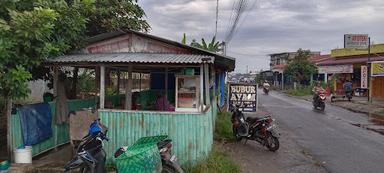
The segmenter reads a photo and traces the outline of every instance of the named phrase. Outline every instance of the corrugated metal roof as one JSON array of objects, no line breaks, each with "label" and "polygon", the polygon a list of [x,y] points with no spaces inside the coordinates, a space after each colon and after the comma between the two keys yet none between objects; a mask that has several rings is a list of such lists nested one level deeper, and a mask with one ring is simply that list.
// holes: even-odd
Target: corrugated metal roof
[{"label": "corrugated metal roof", "polygon": [[168,64],[202,64],[204,59],[208,63],[214,63],[214,57],[205,55],[183,54],[175,54],[153,53],[103,53],[101,54],[82,54],[68,55],[60,56],[56,58],[46,60],[46,63],[105,63],[145,63]]}]

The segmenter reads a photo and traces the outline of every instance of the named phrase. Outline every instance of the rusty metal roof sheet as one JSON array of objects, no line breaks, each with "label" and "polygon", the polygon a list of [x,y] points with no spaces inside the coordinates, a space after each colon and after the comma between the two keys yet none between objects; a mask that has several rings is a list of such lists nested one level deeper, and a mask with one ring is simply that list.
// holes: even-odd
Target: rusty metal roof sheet
[{"label": "rusty metal roof sheet", "polygon": [[55,64],[66,63],[142,63],[163,64],[200,64],[204,62],[209,63],[214,63],[214,57],[205,55],[185,54],[176,54],[154,53],[101,53],[99,54],[81,54],[67,55],[61,56],[51,59],[46,60],[45,63],[52,64],[57,63]]}]

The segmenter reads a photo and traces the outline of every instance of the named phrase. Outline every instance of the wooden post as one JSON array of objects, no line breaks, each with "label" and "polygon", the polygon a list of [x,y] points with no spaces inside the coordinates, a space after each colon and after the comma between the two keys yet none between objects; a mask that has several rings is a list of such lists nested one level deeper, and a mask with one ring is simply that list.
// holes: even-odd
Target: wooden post
[{"label": "wooden post", "polygon": [[205,93],[206,99],[205,97],[206,101],[205,100],[206,104],[207,107],[210,106],[210,87],[209,83],[210,85],[209,74],[209,68],[208,64],[204,64],[204,70],[205,86]]},{"label": "wooden post", "polygon": [[[54,102],[56,110],[57,110],[58,104],[58,100],[56,99],[58,95],[58,89],[59,75],[59,71],[57,66],[54,66],[53,69],[53,90],[54,98],[55,102]],[[59,115],[58,111],[55,111],[55,116],[56,118],[58,114]],[[57,142],[57,137],[53,138],[55,139],[55,145]],[[55,146],[55,151],[57,151],[57,149]]]},{"label": "wooden post", "polygon": [[128,83],[126,87],[125,98],[125,109],[127,110],[131,110],[132,108],[132,83],[133,85],[132,78],[132,67],[133,69],[132,65],[129,65],[128,68]]},{"label": "wooden post", "polygon": [[142,73],[138,73],[140,74],[139,79],[139,92],[141,92],[141,81]]},{"label": "wooden post", "polygon": [[58,86],[59,74],[58,67],[56,66],[54,67],[53,68],[53,74],[54,72],[53,77],[53,90],[54,98],[56,98],[58,94],[57,88]]},{"label": "wooden post", "polygon": [[101,65],[100,68],[100,88],[99,92],[100,90],[99,96],[100,94],[100,109],[104,109],[105,105],[105,65]]},{"label": "wooden post", "polygon": [[[118,69],[117,72],[117,93],[120,94],[120,69]],[[120,102],[120,101],[119,100],[119,102]]]},{"label": "wooden post", "polygon": [[11,121],[12,105],[12,100],[9,96],[7,99],[6,97],[6,108],[7,124],[7,149],[9,158],[12,162],[13,159],[12,144],[12,130]]},{"label": "wooden post", "polygon": [[71,90],[70,99],[76,99],[77,97],[76,91],[77,91],[78,74],[79,69],[78,67],[74,67],[73,74],[72,86]]},{"label": "wooden post", "polygon": [[97,66],[94,68],[95,72],[95,77],[96,89],[99,90],[100,88],[100,67]]},{"label": "wooden post", "polygon": [[204,105],[204,66],[202,63],[200,66],[200,99],[201,111],[203,111]]},{"label": "wooden post", "polygon": [[166,67],[165,70],[165,98],[168,99],[168,67]]}]

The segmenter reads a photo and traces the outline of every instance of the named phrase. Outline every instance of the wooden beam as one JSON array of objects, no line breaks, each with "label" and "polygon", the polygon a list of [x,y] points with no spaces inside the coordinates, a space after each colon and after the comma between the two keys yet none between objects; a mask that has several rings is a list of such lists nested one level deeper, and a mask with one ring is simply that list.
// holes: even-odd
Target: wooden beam
[{"label": "wooden beam", "polygon": [[166,67],[165,70],[165,87],[164,85],[165,89],[165,98],[168,99],[168,67]]},{"label": "wooden beam", "polygon": [[200,98],[201,112],[203,111],[204,107],[204,66],[202,63],[200,66]]},{"label": "wooden beam", "polygon": [[53,90],[54,98],[57,97],[58,93],[57,89],[58,85],[59,73],[58,67],[56,66],[54,67],[53,68]]},{"label": "wooden beam", "polygon": [[12,162],[13,159],[12,144],[13,139],[11,138],[13,137],[12,132],[11,120],[12,106],[12,98],[8,97],[7,99],[6,97],[6,107],[7,125],[7,149],[9,158]]},{"label": "wooden beam", "polygon": [[106,66],[102,65],[100,67],[100,88],[99,92],[100,90],[99,96],[100,94],[100,109],[104,109],[105,105],[105,67]]},{"label": "wooden beam", "polygon": [[204,102],[206,102],[206,106],[209,107],[211,105],[210,102],[211,101],[210,98],[210,87],[209,72],[209,68],[208,64],[204,64],[204,71],[205,87],[205,94],[206,98],[205,96],[206,101]]},{"label": "wooden beam", "polygon": [[132,108],[132,87],[133,83],[132,78],[132,74],[133,68],[131,64],[129,67],[128,65],[128,83],[126,87],[125,98],[125,109],[127,110],[131,110]]},{"label": "wooden beam", "polygon": [[120,73],[121,73],[119,69],[117,71],[117,93],[120,94]]}]

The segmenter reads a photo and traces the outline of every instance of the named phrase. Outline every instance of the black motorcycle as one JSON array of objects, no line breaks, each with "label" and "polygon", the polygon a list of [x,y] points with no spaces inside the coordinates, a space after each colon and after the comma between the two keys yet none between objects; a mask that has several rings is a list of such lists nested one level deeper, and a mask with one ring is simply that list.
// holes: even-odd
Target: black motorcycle
[{"label": "black motorcycle", "polygon": [[73,159],[67,163],[64,167],[66,173],[73,169],[77,169],[80,168],[80,173],[107,173],[105,166],[106,158],[106,153],[104,149],[102,144],[104,140],[108,141],[107,135],[107,128],[100,123],[100,119],[94,121],[91,125],[89,129],[89,134],[83,138],[78,146],[77,151]]},{"label": "black motorcycle", "polygon": [[[184,173],[183,169],[182,169],[177,161],[177,157],[174,155],[172,155],[172,140],[168,139],[166,139],[156,143],[159,150],[161,158],[162,164],[162,173]],[[127,147],[121,147],[115,152],[114,157],[117,158],[127,150]]]},{"label": "black motorcycle", "polygon": [[263,87],[263,91],[267,96],[269,92],[269,88]]},{"label": "black motorcycle", "polygon": [[319,92],[318,94],[314,96],[313,100],[312,104],[313,102],[313,105],[314,109],[322,111],[326,110],[325,109],[325,103],[326,99],[325,92]]},{"label": "black motorcycle", "polygon": [[276,125],[272,123],[275,121],[270,117],[272,116],[267,116],[259,118],[255,118],[249,117],[245,119],[244,114],[240,110],[237,104],[233,111],[232,116],[233,132],[236,140],[239,141],[243,139],[249,140],[253,140],[258,142],[262,145],[267,147],[271,151],[275,151],[279,149],[279,135],[276,130]]}]

